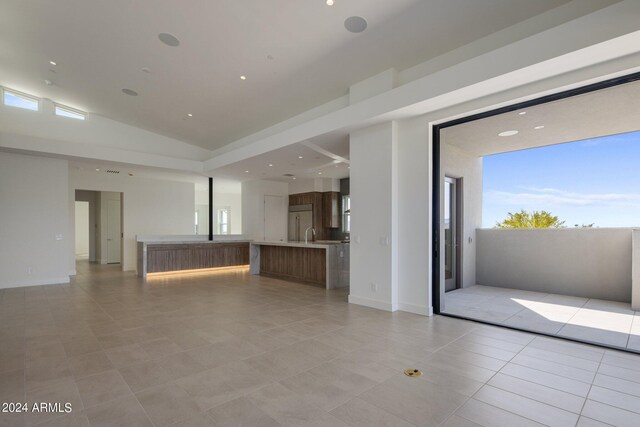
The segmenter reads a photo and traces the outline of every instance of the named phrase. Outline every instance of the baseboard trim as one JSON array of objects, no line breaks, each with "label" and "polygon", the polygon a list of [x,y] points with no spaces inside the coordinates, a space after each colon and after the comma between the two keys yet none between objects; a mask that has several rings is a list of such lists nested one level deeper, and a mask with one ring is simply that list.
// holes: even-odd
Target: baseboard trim
[{"label": "baseboard trim", "polygon": [[423,306],[419,305],[404,303],[399,303],[398,309],[401,311],[420,315],[427,316],[433,316],[433,311],[432,307]]},{"label": "baseboard trim", "polygon": [[70,270],[69,275],[69,276],[73,276],[77,275],[77,270],[73,269],[75,270]]},{"label": "baseboard trim", "polygon": [[354,304],[373,308],[386,311],[391,311],[389,312],[395,311],[393,305],[390,303],[352,295],[349,295],[348,302]]},{"label": "baseboard trim", "polygon": [[46,285],[63,284],[70,283],[70,279],[69,276],[59,278],[49,278],[33,280],[25,281],[20,281],[5,283],[0,284],[0,289],[17,288],[23,287],[38,286]]}]

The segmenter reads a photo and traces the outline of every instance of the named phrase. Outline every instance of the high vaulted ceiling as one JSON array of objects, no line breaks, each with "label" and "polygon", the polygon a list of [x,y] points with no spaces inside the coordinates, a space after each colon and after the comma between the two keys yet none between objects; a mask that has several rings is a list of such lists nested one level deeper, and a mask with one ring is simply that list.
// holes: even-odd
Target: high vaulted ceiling
[{"label": "high vaulted ceiling", "polygon": [[[335,0],[335,6],[327,6],[325,0],[135,0],[5,0],[0,3],[0,84],[208,148],[214,149],[347,93],[350,85],[392,67],[402,70],[568,2],[564,0]],[[344,19],[353,15],[363,16],[368,22],[368,29],[358,35],[344,29]],[[180,41],[180,47],[169,47],[158,41],[158,33],[174,34]],[[135,90],[140,96],[132,97],[120,92],[124,88]]]}]

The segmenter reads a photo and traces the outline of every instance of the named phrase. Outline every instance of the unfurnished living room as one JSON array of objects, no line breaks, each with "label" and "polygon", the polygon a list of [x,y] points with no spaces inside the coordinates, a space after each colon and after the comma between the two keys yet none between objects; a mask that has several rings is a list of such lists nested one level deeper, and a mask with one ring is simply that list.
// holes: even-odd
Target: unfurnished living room
[{"label": "unfurnished living room", "polygon": [[181,1],[1,0],[0,15],[0,426],[446,426],[640,426],[640,75],[640,2],[633,0],[431,0]]}]

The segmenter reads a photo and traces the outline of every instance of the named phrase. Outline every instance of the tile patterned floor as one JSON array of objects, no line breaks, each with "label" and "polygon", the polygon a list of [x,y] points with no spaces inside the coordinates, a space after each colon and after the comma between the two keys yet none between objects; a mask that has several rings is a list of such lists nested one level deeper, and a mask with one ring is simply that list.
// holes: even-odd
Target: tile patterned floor
[{"label": "tile patterned floor", "polygon": [[[517,426],[538,425],[563,426],[640,425],[640,356],[439,316],[429,318],[405,313],[390,313],[347,304],[346,294],[247,274],[246,270],[153,279],[146,284],[130,273],[121,273],[114,267],[79,265],[79,275],[68,285],[0,290],[0,397],[2,402],[70,402],[74,409],[71,414],[31,413],[25,415],[0,413],[0,425],[5,426],[288,426]],[[401,370],[414,366],[425,372],[421,378],[407,378]]]},{"label": "tile patterned floor", "polygon": [[640,312],[633,311],[628,303],[608,301],[495,287],[477,285],[472,287],[454,290],[445,294],[445,308],[442,312],[503,325],[510,326],[529,331],[571,338],[592,343],[636,351],[640,351]]}]

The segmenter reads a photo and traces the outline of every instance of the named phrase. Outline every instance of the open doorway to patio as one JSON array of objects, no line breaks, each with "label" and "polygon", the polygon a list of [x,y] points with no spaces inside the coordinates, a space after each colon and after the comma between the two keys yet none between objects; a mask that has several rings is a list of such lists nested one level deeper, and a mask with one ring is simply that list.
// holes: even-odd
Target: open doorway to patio
[{"label": "open doorway to patio", "polygon": [[[433,229],[435,238],[433,289],[435,312],[548,335],[640,352],[640,235],[634,228],[640,226],[640,159],[640,75],[635,74],[447,123],[434,127],[434,192]],[[451,178],[464,179],[466,189],[452,205]],[[460,222],[452,226],[452,207],[460,207]],[[452,285],[456,262],[459,267],[458,284]],[[459,237],[452,237],[456,229]]]}]

